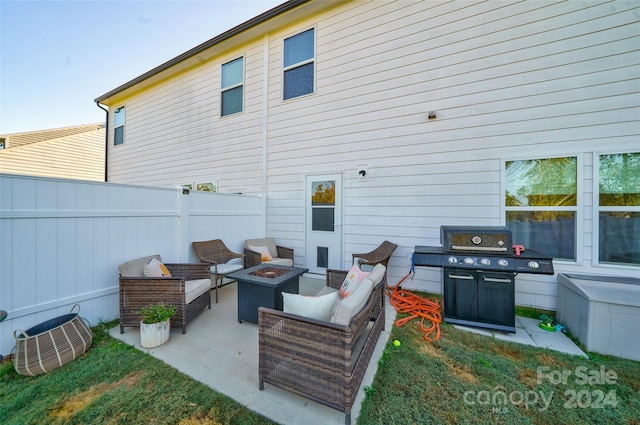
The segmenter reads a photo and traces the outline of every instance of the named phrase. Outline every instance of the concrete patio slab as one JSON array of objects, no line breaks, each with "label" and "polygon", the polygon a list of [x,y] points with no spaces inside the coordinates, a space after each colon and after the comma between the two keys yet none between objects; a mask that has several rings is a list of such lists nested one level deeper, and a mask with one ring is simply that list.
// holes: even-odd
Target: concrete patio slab
[{"label": "concrete patio slab", "polygon": [[493,337],[500,340],[546,348],[561,352],[586,358],[589,357],[575,343],[562,332],[552,332],[546,331],[538,327],[540,320],[522,317],[517,316],[516,319],[516,333],[511,333],[471,327],[455,325],[456,328],[484,335]]},{"label": "concrete patio slab", "polygon": [[[248,408],[280,424],[305,425],[317,425],[344,424],[345,418],[343,413],[267,384],[262,392],[258,388],[258,328],[257,324],[237,322],[237,284],[233,282],[219,289],[219,304],[212,303],[212,310],[203,310],[187,327],[187,333],[183,335],[179,328],[172,328],[169,341],[164,345],[151,349],[141,348],[138,328],[125,328],[125,333],[120,335],[118,325],[110,330],[111,336],[150,354],[218,392],[227,395]],[[396,315],[395,310],[387,303],[385,329],[379,338],[352,410],[352,423],[356,422],[364,396],[364,388],[371,385]],[[325,280],[308,276],[300,278],[300,294],[316,294],[324,286]]]},{"label": "concrete patio slab", "polygon": [[[218,392],[227,395],[248,408],[280,424],[303,425],[319,425],[344,424],[344,414],[335,410],[267,384],[262,392],[258,388],[258,326],[251,323],[238,323],[237,318],[237,284],[233,282],[219,289],[219,303],[212,302],[212,310],[203,310],[187,327],[187,333],[183,335],[180,328],[172,328],[169,341],[164,345],[151,349],[141,348],[138,328],[125,328],[125,334],[119,334],[119,325],[109,331],[111,336],[152,355]],[[537,320],[517,317],[516,334],[512,334],[460,326],[456,327],[504,340],[554,349],[572,354],[587,356],[562,332],[550,333],[537,328]],[[371,385],[396,316],[394,308],[387,301],[385,329],[379,338],[352,410],[352,423],[356,422],[365,396],[364,388]],[[316,294],[324,285],[325,279],[306,274],[300,278],[300,293],[309,295]]]}]

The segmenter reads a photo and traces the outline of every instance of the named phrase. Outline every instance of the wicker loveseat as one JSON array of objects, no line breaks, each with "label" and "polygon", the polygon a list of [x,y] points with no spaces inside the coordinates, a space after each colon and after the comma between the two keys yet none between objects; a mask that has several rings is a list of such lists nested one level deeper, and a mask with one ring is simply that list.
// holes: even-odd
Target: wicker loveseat
[{"label": "wicker loveseat", "polygon": [[142,308],[151,304],[164,303],[177,306],[176,314],[171,318],[171,326],[181,326],[183,335],[186,332],[186,325],[193,318],[207,305],[210,310],[211,306],[210,286],[211,287],[210,272],[208,264],[203,263],[185,264],[164,264],[171,274],[171,277],[144,277],[143,269],[154,257],[162,262],[160,255],[154,255],[130,261],[119,266],[120,277],[119,281],[120,333],[124,333],[124,327],[139,327],[142,316],[138,313]]},{"label": "wicker loveseat", "polygon": [[[380,307],[384,298],[382,276],[380,276],[364,305],[351,319],[347,326],[309,318],[264,307],[259,307],[259,389],[264,390],[264,383],[268,383],[338,410],[345,413],[345,423],[350,424],[352,407],[359,390],[364,375],[385,322],[385,309]],[[337,289],[342,285],[348,271],[326,270],[326,287]]]}]

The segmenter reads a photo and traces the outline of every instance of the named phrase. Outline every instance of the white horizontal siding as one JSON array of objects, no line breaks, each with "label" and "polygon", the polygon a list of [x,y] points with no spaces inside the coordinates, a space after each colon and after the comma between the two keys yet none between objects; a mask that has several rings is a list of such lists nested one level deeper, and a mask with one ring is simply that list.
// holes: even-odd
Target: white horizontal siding
[{"label": "white horizontal siding", "polygon": [[40,142],[28,144],[8,149],[0,150],[0,173],[4,173],[70,179],[98,181],[104,181],[105,173],[105,129],[97,129],[77,134]]},{"label": "white horizontal siding", "polygon": [[[250,78],[245,80],[245,112],[233,116],[221,118],[219,109],[220,87],[220,67],[222,63],[244,55],[248,76],[262,70],[260,59],[262,49],[258,45],[251,48],[230,53],[218,62],[207,62],[191,71],[183,74],[150,90],[142,92],[123,102],[126,106],[125,144],[111,148],[110,165],[110,180],[144,184],[170,186],[182,183],[217,181],[219,187],[245,187],[247,182],[254,182],[261,177],[261,119],[254,109],[252,113],[248,101],[255,105],[255,98],[261,94],[261,83],[252,83]],[[166,169],[174,169],[176,173],[167,173]],[[249,62],[246,58],[258,58]]]},{"label": "white horizontal siding", "polygon": [[[558,263],[558,271],[593,271],[592,154],[606,148],[615,151],[637,151],[640,132],[640,59],[639,6],[633,2],[496,2],[352,1],[295,22],[127,100],[127,137],[125,145],[111,149],[112,179],[162,185],[215,175],[221,190],[243,187],[248,193],[260,193],[265,186],[267,233],[296,250],[296,263],[304,261],[305,175],[337,173],[343,174],[345,268],[351,253],[373,248],[385,238],[400,244],[389,270],[394,280],[407,273],[407,258],[414,246],[439,244],[439,227],[444,224],[502,225],[504,195],[501,179],[504,160],[568,155],[581,157],[582,190],[579,217],[581,263]],[[284,38],[310,28],[316,29],[316,93],[282,102],[282,51]],[[245,57],[245,113],[219,120],[219,66],[241,55]],[[555,277],[526,276],[518,286],[518,303],[555,308]],[[411,284],[424,289],[438,287],[439,272],[421,268]],[[368,164],[367,181],[357,180],[357,165]],[[617,267],[616,274],[629,275],[635,270]],[[427,120],[427,112],[436,110],[437,120]]]}]

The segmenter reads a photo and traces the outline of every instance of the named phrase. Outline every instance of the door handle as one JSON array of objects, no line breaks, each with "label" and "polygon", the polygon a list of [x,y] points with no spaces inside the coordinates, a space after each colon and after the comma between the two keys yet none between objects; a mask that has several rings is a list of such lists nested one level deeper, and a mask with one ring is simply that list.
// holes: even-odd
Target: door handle
[{"label": "door handle", "polygon": [[511,279],[501,278],[497,278],[483,277],[483,280],[487,282],[504,283],[512,283],[512,281]]},{"label": "door handle", "polygon": [[453,279],[470,280],[474,280],[474,277],[469,275],[456,275],[448,274],[449,278]]}]

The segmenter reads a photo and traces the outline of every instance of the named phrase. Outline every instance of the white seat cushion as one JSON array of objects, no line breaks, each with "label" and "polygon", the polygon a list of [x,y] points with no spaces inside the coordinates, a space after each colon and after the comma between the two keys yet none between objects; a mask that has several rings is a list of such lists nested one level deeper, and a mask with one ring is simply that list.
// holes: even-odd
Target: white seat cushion
[{"label": "white seat cushion", "polygon": [[185,300],[188,305],[190,303],[204,293],[210,290],[211,286],[211,279],[197,279],[195,280],[185,281]]},{"label": "white seat cushion", "polygon": [[294,266],[293,265],[293,260],[289,259],[279,258],[274,258],[270,261],[263,262],[263,264],[271,264],[280,265],[290,267]]},{"label": "white seat cushion", "polygon": [[[241,270],[244,268],[243,264],[231,263],[225,263],[223,264],[219,264],[217,267],[217,271],[219,275],[225,275],[236,271]],[[215,266],[211,266],[211,274],[215,273]]]}]

